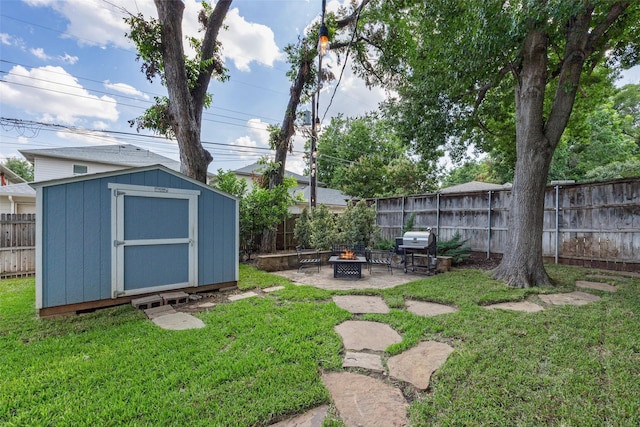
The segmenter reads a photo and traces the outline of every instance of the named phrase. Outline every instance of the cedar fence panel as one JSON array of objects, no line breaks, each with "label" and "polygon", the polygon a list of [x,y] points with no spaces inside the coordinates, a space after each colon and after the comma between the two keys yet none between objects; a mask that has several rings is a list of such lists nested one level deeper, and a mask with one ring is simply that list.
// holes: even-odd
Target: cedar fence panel
[{"label": "cedar fence panel", "polygon": [[[559,262],[593,267],[640,271],[640,177],[601,182],[547,186],[545,193],[542,242],[544,257]],[[474,251],[486,252],[487,256],[503,253],[506,243],[511,195],[510,190],[460,193],[440,193],[376,199],[377,222],[381,229],[383,238],[392,241],[403,234],[403,229],[413,216],[413,229],[418,230],[430,227],[434,228],[440,240],[450,240],[457,231]]]},{"label": "cedar fence panel", "polygon": [[35,274],[35,214],[0,214],[0,278],[31,275]]}]

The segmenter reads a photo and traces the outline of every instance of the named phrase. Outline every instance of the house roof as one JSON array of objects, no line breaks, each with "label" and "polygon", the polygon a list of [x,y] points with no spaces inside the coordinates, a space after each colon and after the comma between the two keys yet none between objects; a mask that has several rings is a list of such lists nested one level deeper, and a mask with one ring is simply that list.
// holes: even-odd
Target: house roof
[{"label": "house roof", "polygon": [[[237,175],[249,176],[253,175],[260,176],[263,174],[259,170],[264,166],[258,163],[254,163],[232,171]],[[304,184],[309,184],[309,177],[285,170],[284,174],[287,177],[292,177],[296,179],[299,183]],[[326,187],[325,183],[318,182],[318,187]]]},{"label": "house roof", "polygon": [[16,183],[22,183],[26,182],[24,179],[9,168],[4,165],[5,164],[0,164],[0,172],[4,173],[5,177],[11,182]]},{"label": "house roof", "polygon": [[[347,200],[353,199],[338,190],[324,187],[316,187],[316,204],[320,204],[336,206],[347,206]],[[305,201],[309,201],[310,187],[307,186],[302,188],[295,188],[291,191],[293,195],[302,194]]]},{"label": "house roof", "polygon": [[5,186],[0,186],[0,196],[12,196],[35,197],[36,193],[34,189],[28,183],[22,182],[24,183],[13,184]]},{"label": "house roof", "polygon": [[470,182],[456,185],[440,189],[439,192],[442,193],[450,193],[469,192],[482,191],[501,190],[510,189],[512,184],[508,183],[503,185],[497,184],[480,182],[476,181],[472,181]]},{"label": "house roof", "polygon": [[27,150],[18,150],[27,160],[33,164],[35,158],[40,156],[107,164],[132,167],[139,167],[159,164],[176,171],[180,171],[180,162],[168,158],[130,144],[111,144],[113,145],[73,147],[67,147]]}]

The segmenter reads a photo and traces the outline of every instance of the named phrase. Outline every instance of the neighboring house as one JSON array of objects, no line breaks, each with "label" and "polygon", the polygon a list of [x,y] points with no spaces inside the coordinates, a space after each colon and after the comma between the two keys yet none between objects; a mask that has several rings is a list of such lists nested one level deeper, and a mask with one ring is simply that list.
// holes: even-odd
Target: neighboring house
[{"label": "neighboring house", "polygon": [[180,171],[180,163],[176,161],[130,144],[111,144],[113,145],[73,147],[65,147],[44,149],[24,150],[18,150],[34,167],[34,181],[37,182],[82,175],[99,173],[130,168],[147,166],[159,164],[175,171]]},{"label": "neighboring house", "polygon": [[[332,213],[339,213],[345,210],[347,206],[347,201],[352,198],[335,189],[327,188],[324,183],[318,182],[316,188],[316,199],[317,205],[323,204],[327,206]],[[300,214],[304,208],[309,206],[310,185],[308,176],[304,176],[285,170],[285,176],[295,178],[297,182],[297,186],[290,192],[295,196],[302,193],[303,201],[294,206],[289,209],[291,214]],[[263,166],[257,163],[254,163],[234,171],[237,177],[246,179],[249,191],[252,187],[254,178],[261,176],[259,169]]]},{"label": "neighboring house", "polygon": [[[130,144],[114,144],[99,146],[65,147],[43,149],[23,150],[18,151],[34,166],[34,181],[38,182],[70,177],[100,173],[137,167],[149,166],[159,164],[175,171],[180,171],[180,163],[176,161]],[[0,213],[35,213],[35,190],[22,181],[18,182],[13,181],[18,185],[9,185],[0,187]],[[5,172],[5,177],[9,177],[9,173]]]},{"label": "neighboring house", "polygon": [[0,163],[0,213],[17,214],[35,213],[35,191],[28,185],[24,179],[5,166]]}]

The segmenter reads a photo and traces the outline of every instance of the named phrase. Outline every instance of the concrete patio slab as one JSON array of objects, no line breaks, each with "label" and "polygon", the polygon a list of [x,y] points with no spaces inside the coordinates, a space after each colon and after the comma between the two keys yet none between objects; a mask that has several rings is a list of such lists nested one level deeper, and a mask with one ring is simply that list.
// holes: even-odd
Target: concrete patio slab
[{"label": "concrete patio slab", "polygon": [[575,283],[577,287],[582,288],[599,290],[609,292],[616,292],[617,288],[611,284],[607,283],[588,281],[576,281]]},{"label": "concrete patio slab", "polygon": [[401,391],[379,380],[362,375],[346,372],[341,373],[328,373],[322,375],[322,381],[329,391],[340,417],[347,426],[388,427],[405,426],[409,423],[406,411],[408,404]]},{"label": "concrete patio slab", "polygon": [[236,301],[244,299],[259,296],[254,292],[250,291],[245,293],[234,295],[229,296],[228,299],[231,301]]},{"label": "concrete patio slab", "polygon": [[300,271],[292,270],[277,271],[272,273],[287,278],[296,284],[301,285],[306,285],[328,290],[378,289],[383,289],[392,288],[413,281],[424,279],[429,279],[429,277],[420,275],[408,274],[403,274],[401,270],[395,269],[393,276],[385,272],[374,271],[371,273],[363,271],[361,279],[339,279],[333,278],[333,269],[328,266],[323,266],[320,272],[307,270]]},{"label": "concrete patio slab", "polygon": [[493,304],[485,306],[485,308],[490,309],[499,309],[519,311],[528,312],[536,312],[544,310],[544,307],[534,303],[527,301],[516,301],[512,302],[508,302]]},{"label": "concrete patio slab", "polygon": [[325,405],[315,408],[301,415],[270,425],[270,427],[322,427],[324,420],[325,419],[329,409],[328,405]]},{"label": "concrete patio slab", "polygon": [[213,302],[205,302],[198,304],[197,307],[202,308],[210,308],[215,306],[216,304]]},{"label": "concrete patio slab", "polygon": [[429,317],[444,314],[456,312],[458,311],[458,309],[447,305],[423,301],[407,300],[405,303],[408,311],[414,314],[421,316]]},{"label": "concrete patio slab", "polygon": [[204,328],[205,326],[203,321],[189,314],[181,312],[177,312],[156,317],[151,320],[158,326],[164,329],[173,330],[182,330]]},{"label": "concrete patio slab", "polygon": [[382,364],[381,358],[378,354],[355,352],[347,352],[344,357],[342,367],[345,368],[351,367],[356,368],[361,368],[369,370],[375,372],[384,372],[384,368]]},{"label": "concrete patio slab", "polygon": [[383,351],[390,345],[401,342],[402,338],[399,334],[388,325],[382,323],[367,321],[346,321],[341,324],[336,326],[334,329],[342,338],[344,346],[347,350],[360,350]]},{"label": "concrete patio slab", "polygon": [[557,305],[583,305],[597,301],[601,299],[600,297],[586,292],[575,291],[570,293],[554,294],[540,294],[539,297],[542,301],[548,304]]},{"label": "concrete patio slab", "polygon": [[389,308],[382,297],[376,296],[352,295],[343,295],[339,296],[334,296],[333,301],[340,307],[354,314],[375,313],[385,314],[389,312]]},{"label": "concrete patio slab", "polygon": [[428,389],[431,376],[447,359],[454,349],[450,345],[434,341],[420,342],[418,345],[396,356],[391,357],[387,362],[390,377],[411,383],[417,389],[421,391]]},{"label": "concrete patio slab", "polygon": [[285,289],[285,288],[286,287],[278,285],[280,286],[275,286],[262,289],[263,292],[268,293],[269,293]]}]

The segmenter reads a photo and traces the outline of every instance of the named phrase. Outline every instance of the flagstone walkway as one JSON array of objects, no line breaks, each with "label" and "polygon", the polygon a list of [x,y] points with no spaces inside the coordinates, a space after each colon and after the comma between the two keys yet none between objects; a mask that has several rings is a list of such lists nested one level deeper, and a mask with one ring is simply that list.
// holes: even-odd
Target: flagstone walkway
[{"label": "flagstone walkway", "polygon": [[[334,328],[342,340],[344,349],[343,372],[326,372],[321,374],[321,380],[329,392],[337,416],[348,426],[406,426],[408,422],[407,408],[409,404],[403,394],[401,387],[411,386],[418,393],[428,390],[431,375],[443,364],[454,350],[449,344],[436,341],[424,341],[397,355],[386,358],[386,348],[402,341],[402,336],[387,324],[354,319],[345,321]],[[598,301],[600,297],[582,290],[568,293],[554,294],[540,294],[528,300],[487,305],[485,309],[498,310],[513,310],[534,313],[560,305],[583,305]],[[158,326],[167,329],[179,330],[206,327],[202,321],[188,313],[189,309],[164,305],[144,310],[149,318]],[[332,297],[335,304],[356,316],[369,313],[384,314],[391,311],[382,297],[361,295],[342,295]],[[329,406],[323,405],[298,416],[276,423],[271,427],[321,427],[330,410]],[[405,300],[405,310],[419,316],[441,316],[459,311],[456,307],[425,301]],[[255,291],[227,295],[227,302],[256,297],[283,289],[282,285]],[[590,281],[577,281],[576,286],[581,289],[616,292],[617,288],[609,283]],[[382,280],[368,281],[377,288],[393,287],[406,282],[406,277],[386,282]],[[192,311],[213,308],[217,303],[205,300],[188,306]],[[313,286],[331,289],[337,285],[320,284],[316,282]],[[358,289],[367,288],[359,282]],[[602,280],[606,277],[592,277]]]}]

